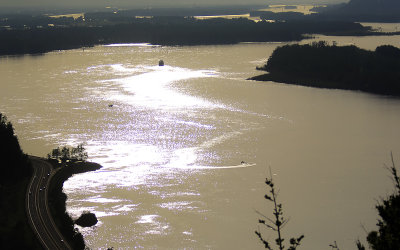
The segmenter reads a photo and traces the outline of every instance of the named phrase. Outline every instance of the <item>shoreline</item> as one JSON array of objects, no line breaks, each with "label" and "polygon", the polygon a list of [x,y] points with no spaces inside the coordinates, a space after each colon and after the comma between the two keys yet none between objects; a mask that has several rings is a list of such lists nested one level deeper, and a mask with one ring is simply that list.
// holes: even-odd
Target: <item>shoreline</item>
[{"label": "shoreline", "polygon": [[102,46],[110,44],[139,43],[147,43],[152,46],[174,46],[178,47],[183,46],[206,46],[229,45],[233,45],[243,43],[259,43],[278,42],[276,43],[285,42],[299,42],[308,39],[314,35],[337,36],[353,36],[357,37],[376,36],[393,36],[400,35],[400,32],[350,32],[346,33],[340,32],[321,32],[323,33],[301,34],[301,38],[291,39],[277,39],[245,40],[247,39],[240,40],[222,41],[224,42],[216,41],[209,41],[187,42],[184,41],[180,42],[155,42],[139,40],[125,41],[122,42],[118,41],[96,42],[90,44],[70,45],[61,46],[57,48],[53,48],[36,51],[37,50],[28,51],[24,50],[8,53],[2,53],[0,50],[0,58],[15,57],[15,58],[27,56],[41,56],[51,52],[60,51],[66,51],[70,50],[79,49],[91,48],[97,46]]},{"label": "shoreline", "polygon": [[343,90],[356,91],[383,96],[387,96],[396,98],[400,98],[400,94],[396,94],[382,91],[376,91],[353,87],[355,86],[348,85],[346,81],[341,82],[339,81],[326,81],[315,78],[288,77],[286,76],[277,76],[270,73],[266,73],[248,78],[245,80],[251,80],[261,82],[266,82],[270,81],[278,83],[308,87],[318,88],[323,89],[334,89]]},{"label": "shoreline", "polygon": [[183,46],[214,45],[235,44],[243,42],[281,42],[300,41],[308,38],[309,34],[319,34],[341,36],[357,36],[398,35],[400,32],[380,32],[372,31],[369,27],[365,27],[358,23],[351,22],[325,21],[319,22],[303,20],[297,22],[293,21],[272,23],[264,22],[256,22],[242,18],[236,19],[221,19],[199,20],[177,17],[157,17],[150,19],[135,19],[129,23],[114,23],[107,25],[101,25],[96,23],[77,26],[34,28],[26,30],[17,29],[7,30],[0,30],[0,56],[25,55],[40,55],[53,51],[75,49],[100,45],[120,43],[142,43],[146,42],[154,45],[169,46]]},{"label": "shoreline", "polygon": [[248,78],[249,80],[266,81],[271,81],[304,86],[331,89],[354,90],[383,95],[400,97],[400,87],[398,84],[400,73],[398,70],[400,66],[400,49],[392,45],[381,45],[372,50],[363,49],[353,45],[337,46],[333,41],[332,45],[325,41],[320,41],[307,44],[298,44],[286,45],[276,48],[263,66],[255,69],[268,73]]},{"label": "shoreline", "polygon": [[67,212],[66,205],[67,196],[63,191],[63,186],[64,182],[74,175],[76,174],[99,170],[103,167],[98,163],[82,161],[69,161],[60,163],[56,160],[49,160],[44,158],[42,159],[50,163],[53,167],[53,171],[55,171],[51,178],[48,191],[49,193],[48,200],[50,212],[57,227],[73,249],[85,249],[86,245],[82,235],[79,231],[75,230],[75,223],[74,221]]}]

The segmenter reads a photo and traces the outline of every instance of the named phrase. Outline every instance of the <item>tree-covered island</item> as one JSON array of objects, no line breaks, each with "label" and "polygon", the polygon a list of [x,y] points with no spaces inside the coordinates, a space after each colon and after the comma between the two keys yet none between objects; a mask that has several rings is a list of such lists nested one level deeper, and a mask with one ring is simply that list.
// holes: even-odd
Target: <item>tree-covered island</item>
[{"label": "tree-covered island", "polygon": [[257,67],[258,70],[267,71],[268,73],[250,78],[250,80],[267,81],[271,81],[315,87],[325,88],[355,90],[359,90],[372,93],[396,96],[400,96],[400,49],[389,45],[378,46],[375,51],[370,51],[359,48],[353,45],[349,46],[343,46],[329,45],[327,42],[321,41],[303,45],[287,45],[276,48],[268,60],[266,64],[261,67]]}]

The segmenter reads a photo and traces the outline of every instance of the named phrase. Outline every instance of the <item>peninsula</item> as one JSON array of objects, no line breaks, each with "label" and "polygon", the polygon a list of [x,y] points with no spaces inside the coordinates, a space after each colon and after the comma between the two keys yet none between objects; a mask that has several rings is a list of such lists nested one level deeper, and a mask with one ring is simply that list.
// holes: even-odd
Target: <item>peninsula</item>
[{"label": "peninsula", "polygon": [[74,174],[98,170],[101,166],[95,163],[87,162],[87,153],[82,145],[71,149],[66,147],[54,149],[47,159],[33,156],[29,156],[22,151],[12,125],[2,113],[0,113],[0,156],[4,164],[1,165],[2,171],[0,178],[0,211],[3,216],[0,217],[0,245],[5,249],[86,249],[85,243],[82,235],[75,228],[75,223],[66,211],[66,196],[63,192],[62,188],[64,181]]}]

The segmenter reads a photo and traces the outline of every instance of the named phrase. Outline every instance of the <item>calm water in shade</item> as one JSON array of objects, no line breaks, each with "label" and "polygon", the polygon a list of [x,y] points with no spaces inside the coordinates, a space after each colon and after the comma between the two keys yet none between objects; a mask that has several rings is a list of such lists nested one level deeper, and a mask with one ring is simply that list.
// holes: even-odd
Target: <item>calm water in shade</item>
[{"label": "calm water in shade", "polygon": [[[285,214],[291,218],[284,232],[285,238],[305,234],[303,249],[330,249],[328,245],[336,241],[342,249],[355,249],[354,241],[366,236],[361,224],[368,230],[375,229],[377,214],[374,208],[377,199],[391,192],[392,184],[382,164],[390,164],[390,151],[400,161],[400,99],[351,91],[318,89],[266,82],[245,81],[246,78],[259,74],[253,68],[264,63],[278,43],[215,46],[169,47],[142,45],[115,45],[49,53],[42,56],[8,57],[0,58],[0,109],[13,123],[24,151],[28,153],[43,156],[59,145],[75,145],[84,141],[91,160],[103,164],[102,170],[73,176],[63,185],[68,197],[68,210],[75,219],[85,210],[95,212],[100,222],[93,228],[80,229],[89,247],[93,249],[111,247],[117,248],[172,249],[262,249],[254,233],[258,227],[256,210],[269,215],[273,208],[262,199],[266,191],[264,181],[271,166],[284,208]],[[335,41],[340,45],[354,43],[364,48],[373,49],[380,44],[400,45],[398,37],[361,38],[347,37],[320,37],[315,39]],[[273,242],[275,235],[265,230],[264,235]],[[164,59],[166,66],[158,67],[158,59]]]}]

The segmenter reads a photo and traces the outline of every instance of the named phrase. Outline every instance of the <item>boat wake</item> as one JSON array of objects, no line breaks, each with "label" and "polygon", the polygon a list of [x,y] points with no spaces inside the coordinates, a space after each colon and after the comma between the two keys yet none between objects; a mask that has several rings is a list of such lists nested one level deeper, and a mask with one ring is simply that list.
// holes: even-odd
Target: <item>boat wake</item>
[{"label": "boat wake", "polygon": [[192,166],[188,165],[184,166],[177,166],[174,168],[184,169],[203,170],[213,170],[228,169],[247,168],[256,166],[256,163],[240,163],[242,164],[227,166]]}]

